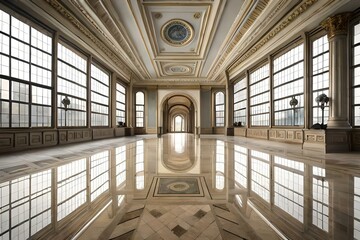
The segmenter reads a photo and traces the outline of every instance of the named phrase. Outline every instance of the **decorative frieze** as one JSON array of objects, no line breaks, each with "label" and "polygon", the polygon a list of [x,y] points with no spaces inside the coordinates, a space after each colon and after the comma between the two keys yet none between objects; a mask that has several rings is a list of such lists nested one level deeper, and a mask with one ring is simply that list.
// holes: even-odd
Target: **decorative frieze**
[{"label": "decorative frieze", "polygon": [[259,138],[264,139],[268,139],[268,129],[247,129],[247,137]]},{"label": "decorative frieze", "polygon": [[[57,0],[43,0],[45,1],[67,20],[76,28],[83,34],[96,46],[110,58],[114,63],[115,66],[116,64],[129,79],[132,74],[132,72],[126,64],[116,55],[114,50],[117,50],[116,46],[112,44],[111,49],[107,46],[83,24]],[[98,30],[99,34],[105,37],[109,40],[109,38],[103,34],[99,29],[99,27],[93,26]],[[89,20],[91,24],[95,25],[95,22]],[[78,9],[84,13],[85,15],[84,9]],[[128,52],[127,52],[128,56],[134,56]],[[142,69],[141,67],[137,69],[140,71]],[[71,2],[75,3],[74,1]]]}]

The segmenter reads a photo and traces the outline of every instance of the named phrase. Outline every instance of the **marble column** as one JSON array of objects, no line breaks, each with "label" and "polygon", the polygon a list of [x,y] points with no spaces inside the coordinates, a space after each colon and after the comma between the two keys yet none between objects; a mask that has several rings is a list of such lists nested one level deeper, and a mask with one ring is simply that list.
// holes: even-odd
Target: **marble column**
[{"label": "marble column", "polygon": [[233,109],[234,105],[233,100],[234,90],[234,86],[231,82],[230,84],[230,79],[228,74],[226,71],[226,95],[225,97],[226,101],[225,108],[226,106],[225,117],[225,125],[226,135],[229,136],[234,136],[233,117]]},{"label": "marble column", "polygon": [[348,21],[350,14],[348,13],[342,13],[328,18],[322,22],[322,26],[326,29],[329,41],[330,61],[330,66],[329,71],[330,75],[329,94],[330,101],[329,102],[329,118],[328,120],[325,141],[325,153],[336,152],[347,152],[351,150],[351,144],[350,133],[351,127],[349,123],[349,78],[348,37]]},{"label": "marble column", "polygon": [[326,29],[329,41],[330,59],[330,79],[329,94],[330,102],[329,117],[327,126],[329,129],[350,128],[348,117],[349,96],[348,87],[349,89],[348,72],[349,68],[347,44],[348,45],[347,37],[348,33],[348,23],[349,13],[343,13],[328,18],[322,22],[322,26]]}]

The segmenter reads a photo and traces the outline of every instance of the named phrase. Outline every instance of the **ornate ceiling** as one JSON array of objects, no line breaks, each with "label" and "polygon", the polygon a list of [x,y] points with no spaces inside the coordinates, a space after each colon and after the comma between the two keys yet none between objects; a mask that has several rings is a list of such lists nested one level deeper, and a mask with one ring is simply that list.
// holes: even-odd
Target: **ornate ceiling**
[{"label": "ornate ceiling", "polygon": [[275,51],[279,46],[296,37],[300,36],[302,32],[311,30],[318,26],[323,19],[339,11],[353,10],[360,5],[360,1],[356,0],[224,0],[182,0],[178,1],[168,0],[33,0],[20,2],[26,10],[32,8],[36,17],[37,7],[47,12],[47,16],[42,14],[37,18],[42,18],[51,25],[57,26],[60,31],[67,33],[80,44],[90,46],[90,50],[99,53],[96,56],[120,72],[124,79],[142,85],[176,85],[223,84],[226,77],[225,71],[231,77],[235,76],[244,69],[265,56],[268,52]]}]

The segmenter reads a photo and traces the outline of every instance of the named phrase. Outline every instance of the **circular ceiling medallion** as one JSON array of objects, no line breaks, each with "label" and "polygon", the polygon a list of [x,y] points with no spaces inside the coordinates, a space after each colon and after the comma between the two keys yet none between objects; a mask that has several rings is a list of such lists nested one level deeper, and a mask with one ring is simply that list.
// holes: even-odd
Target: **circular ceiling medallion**
[{"label": "circular ceiling medallion", "polygon": [[192,67],[191,67],[187,65],[171,64],[167,64],[164,69],[166,74],[171,75],[182,75],[191,74],[192,70],[193,71]]},{"label": "circular ceiling medallion", "polygon": [[178,74],[186,73],[190,72],[190,68],[187,66],[172,66],[169,68],[169,72],[170,71],[173,73],[180,73]]},{"label": "circular ceiling medallion", "polygon": [[173,19],[164,24],[161,29],[161,36],[164,41],[170,45],[178,47],[186,45],[193,39],[194,33],[192,26],[187,22],[183,20],[177,19]]}]

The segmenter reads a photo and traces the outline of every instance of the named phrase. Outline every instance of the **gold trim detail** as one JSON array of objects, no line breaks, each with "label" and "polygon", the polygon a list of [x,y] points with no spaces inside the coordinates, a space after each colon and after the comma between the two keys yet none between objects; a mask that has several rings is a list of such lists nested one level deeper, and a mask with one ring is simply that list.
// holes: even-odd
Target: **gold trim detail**
[{"label": "gold trim detail", "polygon": [[[161,28],[161,37],[163,41],[172,46],[176,47],[180,47],[184,46],[188,44],[193,40],[194,36],[194,31],[192,26],[187,22],[183,20],[179,19],[172,19],[164,24]],[[173,32],[176,37],[179,37],[179,39],[174,39],[174,36],[170,35],[168,31],[172,31],[173,30],[176,32]],[[186,31],[184,32],[178,32],[177,29],[174,29],[175,27],[182,28],[180,29]]]},{"label": "gold trim detail", "polygon": [[193,16],[195,19],[199,19],[201,17],[201,13],[200,12],[196,12]]},{"label": "gold trim detail", "polygon": [[230,46],[224,51],[224,55],[222,55],[217,65],[212,71],[209,75],[209,79],[213,79],[218,71],[219,71],[226,59],[233,50],[239,41],[240,41],[244,34],[246,29],[250,28],[252,26],[256,19],[266,7],[270,0],[260,0],[254,10],[250,15],[248,19],[243,25],[247,27],[244,27],[244,30],[240,31],[239,32],[228,45]]},{"label": "gold trim detail", "polygon": [[155,13],[154,16],[155,19],[159,19],[162,18],[162,14],[160,13]]},{"label": "gold trim detail", "polygon": [[302,14],[318,1],[319,0],[307,0],[298,7],[283,21],[275,27],[264,37],[254,46],[243,55],[237,60],[234,63],[229,69],[229,72],[233,71],[235,68],[247,59],[256,52],[268,42],[284,29],[294,21]]},{"label": "gold trim detail", "polygon": [[337,15],[330,17],[329,17],[321,23],[321,25],[327,32],[328,37],[329,39],[334,37],[337,35],[346,35],[347,33],[348,23],[351,13],[346,12],[346,13],[337,14]]},{"label": "gold trim detail", "polygon": [[[65,7],[56,0],[44,0],[59,13],[64,17],[75,27],[89,39],[103,52],[113,61],[115,65],[118,65],[126,76],[129,77],[133,72],[114,52],[103,43],[87,28],[75,17],[70,13],[69,13]],[[98,26],[96,29],[99,30]],[[83,11],[82,12],[85,14]]]}]

